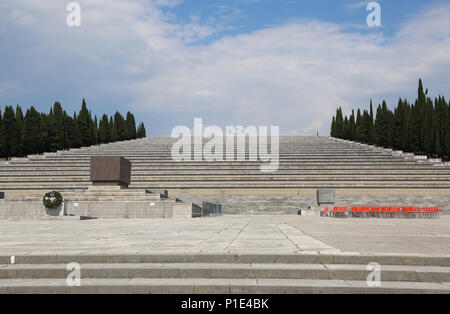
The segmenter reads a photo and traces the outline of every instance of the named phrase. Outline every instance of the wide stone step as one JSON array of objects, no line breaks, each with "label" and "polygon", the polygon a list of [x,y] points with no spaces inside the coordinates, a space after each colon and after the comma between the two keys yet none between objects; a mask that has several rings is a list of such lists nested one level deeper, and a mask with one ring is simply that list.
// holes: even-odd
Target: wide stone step
[{"label": "wide stone step", "polygon": [[159,279],[145,278],[123,279],[82,279],[81,286],[68,287],[65,279],[4,279],[0,280],[0,293],[17,294],[31,293],[36,294],[48,293],[63,294],[67,293],[100,294],[120,294],[206,294],[210,293],[221,294],[302,294],[359,293],[414,294],[433,293],[450,294],[450,283],[394,282],[383,283],[381,287],[369,287],[366,281],[336,280],[278,279],[233,279],[221,278],[215,279],[193,278],[167,278]]},{"label": "wide stone step", "polygon": [[[419,170],[411,171],[407,170],[387,171],[385,172],[377,170],[365,171],[337,171],[333,170],[329,171],[318,170],[306,171],[278,171],[275,173],[263,173],[259,171],[180,171],[176,172],[162,171],[155,169],[149,169],[146,171],[132,171],[132,177],[144,177],[149,176],[149,178],[160,177],[189,176],[189,177],[208,176],[220,176],[241,177],[248,176],[269,177],[306,176],[310,177],[331,176],[351,177],[354,176],[398,176],[419,177],[430,176],[437,177],[450,175],[450,169],[443,169]],[[43,178],[66,177],[82,177],[89,178],[89,171],[60,171],[51,173],[38,171],[14,171],[12,170],[8,172],[0,170],[0,178],[19,177],[25,177],[30,178],[38,176]]]},{"label": "wide stone step", "polygon": [[[450,183],[450,177],[371,177],[373,178],[367,177],[219,177],[187,177],[162,177],[157,178],[153,177],[141,178],[136,178],[131,180],[133,184],[139,184],[141,185],[147,182],[157,183],[170,182],[220,182],[235,183],[252,181],[259,182],[265,182],[269,181],[274,183],[279,182],[297,182],[334,181],[338,182],[367,181],[382,181],[380,182],[390,181],[394,182],[411,181],[415,182],[422,181],[443,181],[446,183]],[[38,182],[46,183],[49,182],[55,183],[78,182],[91,182],[90,178],[62,178],[58,179],[52,178],[37,178],[10,177],[6,178],[0,178],[0,183]]]},{"label": "wide stone step", "polygon": [[[175,278],[218,278],[261,279],[266,278],[295,279],[365,280],[371,271],[366,269],[367,265],[337,264],[260,264],[256,263],[250,264],[220,263],[182,263],[138,264],[124,263],[110,264],[81,264],[82,278]],[[381,269],[383,281],[426,282],[450,282],[450,267],[419,266],[383,265]],[[0,279],[55,279],[67,277],[67,264],[17,264],[15,265],[3,265],[0,269]]]},{"label": "wide stone step", "polygon": [[[414,169],[431,170],[435,170],[437,169],[430,164],[417,164],[413,165],[397,164],[375,164],[353,165],[344,164],[340,165],[308,164],[310,165],[300,164],[292,166],[279,165],[277,171],[284,170],[357,170],[377,170],[381,169],[388,170],[399,170],[403,169],[408,170]],[[171,166],[162,166],[154,167],[150,165],[146,166],[133,166],[132,171],[140,171],[152,169],[178,171],[181,170],[220,170],[224,171],[233,170],[243,171],[256,170],[260,170],[260,166],[265,163],[256,164],[252,166],[242,165],[224,166],[226,165],[211,165],[205,162],[203,165],[185,165],[175,164]],[[0,167],[0,171],[34,171],[44,171],[48,172],[59,171],[88,171],[91,169],[85,165],[81,166],[80,165],[60,166],[56,165],[52,166],[48,164],[42,165],[33,165],[18,166],[14,165]]]},{"label": "wide stone step", "polygon": [[[427,189],[450,189],[450,184],[443,184],[438,181],[436,183],[416,184],[411,183],[405,184],[401,182],[395,184],[389,183],[378,183],[374,184],[370,183],[365,184],[359,183],[317,183],[301,184],[293,183],[289,184],[285,183],[276,183],[266,184],[262,183],[234,184],[192,184],[188,183],[184,184],[172,184],[168,183],[160,184],[146,183],[141,185],[137,184],[133,184],[129,186],[130,188],[143,189],[230,189],[316,189],[323,188],[346,189]],[[87,189],[90,185],[89,181],[84,184],[76,184],[64,183],[56,184],[52,183],[46,184],[15,185],[15,184],[8,185],[6,184],[0,185],[0,190],[57,190],[66,189],[80,190]]]},{"label": "wide stone step", "polygon": [[[394,161],[403,162],[406,160],[400,157],[386,156],[367,156],[363,155],[353,156],[345,154],[346,155],[338,157],[330,156],[313,156],[309,155],[307,156],[283,155],[279,155],[279,160],[287,162],[295,162],[318,161],[324,162],[337,161],[350,161],[357,162],[366,161],[381,162]],[[66,163],[76,161],[80,163],[85,162],[90,162],[90,157],[85,157],[72,156],[68,157],[51,158],[49,157],[33,158],[28,158],[29,162],[37,163],[41,162]],[[125,154],[127,159],[136,163],[149,163],[174,162],[171,156],[162,156],[158,158],[154,156],[131,157]],[[236,157],[231,160],[226,160],[228,159],[223,155],[223,162],[235,162],[239,159]],[[19,161],[10,161],[10,164],[18,164],[26,162],[26,160]],[[245,161],[252,162],[249,156],[245,156]],[[192,162],[205,162],[203,161],[197,161],[192,157]],[[258,157],[257,155],[252,157],[254,158]]]},{"label": "wide stone step", "polygon": [[[73,262],[84,264],[103,264],[110,263],[114,264],[129,263],[140,264],[145,263],[149,264],[160,263],[187,263],[252,264],[256,263],[261,264],[335,264],[366,265],[373,262],[383,265],[425,266],[446,267],[450,267],[450,256],[446,255],[425,255],[403,254],[370,254],[346,252],[328,253],[316,253],[305,252],[294,254],[254,254],[250,253],[246,254],[100,254],[74,254],[14,255],[14,265],[23,264],[65,264]],[[11,264],[11,256],[7,255],[0,255],[0,265],[6,265]]]},{"label": "wide stone step", "polygon": [[297,184],[293,183],[291,184],[281,183],[277,184],[273,183],[269,184],[222,184],[172,184],[168,183],[160,184],[147,184],[143,186],[135,184],[129,187],[138,188],[163,189],[226,189],[224,188],[233,189],[307,189],[324,188],[347,189],[351,188],[358,189],[450,189],[450,184],[442,184],[438,182],[434,184],[429,183],[425,184],[406,184],[400,183],[396,184],[388,183],[369,184],[353,183],[323,183]]},{"label": "wide stone step", "polygon": [[[124,156],[131,160],[140,161],[147,160],[157,162],[167,160],[171,161],[172,157],[171,153],[159,154],[150,153],[136,154],[127,150],[127,152],[122,151],[113,154],[106,152],[102,153],[80,154],[69,154],[54,156],[47,156],[43,155],[18,158],[12,158],[8,163],[22,163],[31,161],[36,162],[48,160],[53,162],[78,161],[87,161],[93,156],[116,155]],[[299,154],[290,152],[288,153],[278,153],[280,160],[305,160],[318,159],[329,160],[366,159],[371,160],[373,159],[386,161],[389,160],[407,160],[414,161],[416,160],[415,156],[403,155],[397,155],[377,153],[370,153],[360,152],[356,153],[348,152],[307,153]],[[259,157],[259,153],[255,155],[234,155],[231,161],[235,161],[244,157],[247,162],[251,158]],[[227,155],[221,155],[224,161],[231,158]],[[193,161],[195,160],[194,155],[186,155]],[[426,155],[423,159],[426,160]]]}]

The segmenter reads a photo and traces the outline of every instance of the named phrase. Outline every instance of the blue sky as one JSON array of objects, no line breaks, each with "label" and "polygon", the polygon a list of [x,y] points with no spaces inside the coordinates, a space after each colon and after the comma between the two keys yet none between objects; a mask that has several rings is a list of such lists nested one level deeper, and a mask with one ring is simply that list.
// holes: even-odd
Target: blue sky
[{"label": "blue sky", "polygon": [[367,107],[371,97],[376,105],[385,98],[392,107],[399,97],[415,98],[419,76],[433,95],[443,94],[450,98],[450,1],[380,0],[382,27],[370,28],[366,23],[368,1],[318,0],[314,1],[274,0],[127,0],[80,0],[82,26],[70,28],[66,24],[67,0],[3,0],[0,4],[0,105],[36,106],[39,110],[47,111],[54,101],[60,101],[68,111],[78,110],[84,96],[92,112],[96,114],[133,111],[139,121],[144,121],[149,135],[168,135],[176,125],[192,126],[194,117],[202,117],[205,124],[223,127],[229,125],[278,125],[283,134],[328,134],[331,117],[339,105],[347,112],[356,107]]},{"label": "blue sky", "polygon": [[418,0],[405,1],[401,0],[393,0],[377,1],[382,7],[383,29],[369,28],[366,24],[366,19],[368,12],[365,5],[371,1],[345,0],[321,0],[311,1],[289,0],[233,0],[229,1],[211,0],[192,0],[183,2],[176,6],[163,8],[163,12],[174,15],[176,21],[180,23],[189,23],[193,18],[205,24],[221,21],[228,27],[219,33],[205,39],[202,43],[208,43],[224,36],[232,36],[242,33],[246,33],[269,27],[279,26],[287,22],[303,19],[314,19],[342,24],[355,25],[362,32],[380,31],[387,36],[393,36],[401,23],[412,16],[421,12],[427,7],[427,2]]}]

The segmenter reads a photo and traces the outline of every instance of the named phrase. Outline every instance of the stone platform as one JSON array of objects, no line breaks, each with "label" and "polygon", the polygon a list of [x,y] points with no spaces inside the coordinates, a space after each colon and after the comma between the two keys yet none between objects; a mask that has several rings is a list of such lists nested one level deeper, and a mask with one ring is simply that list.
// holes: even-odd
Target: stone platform
[{"label": "stone platform", "polygon": [[[139,218],[143,219],[156,218],[194,218],[202,216],[202,208],[192,203],[187,203],[175,198],[169,198],[166,193],[155,192],[148,190],[122,188],[121,186],[90,186],[87,190],[81,191],[62,191],[64,211],[69,216],[74,216],[93,217],[102,219],[109,218],[135,219]],[[14,219],[18,220],[23,219],[40,220],[45,218],[44,214],[45,210],[42,204],[42,198],[35,196],[19,196],[15,197],[10,197],[0,201],[0,219]]]}]

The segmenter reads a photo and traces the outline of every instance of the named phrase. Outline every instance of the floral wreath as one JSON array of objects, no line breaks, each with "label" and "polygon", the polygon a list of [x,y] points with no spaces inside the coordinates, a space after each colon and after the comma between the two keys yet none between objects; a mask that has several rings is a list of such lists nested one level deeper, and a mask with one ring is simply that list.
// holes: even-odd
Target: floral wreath
[{"label": "floral wreath", "polygon": [[59,192],[55,191],[51,191],[51,192],[46,193],[43,199],[43,205],[48,209],[53,209],[58,208],[61,204],[63,199],[61,194]]}]

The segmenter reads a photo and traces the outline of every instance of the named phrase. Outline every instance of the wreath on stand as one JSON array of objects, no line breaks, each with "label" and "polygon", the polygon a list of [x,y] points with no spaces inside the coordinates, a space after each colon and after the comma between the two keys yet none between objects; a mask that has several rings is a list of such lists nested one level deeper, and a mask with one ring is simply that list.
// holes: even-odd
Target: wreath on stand
[{"label": "wreath on stand", "polygon": [[55,209],[61,206],[63,200],[62,196],[59,192],[55,191],[51,191],[51,192],[46,193],[43,199],[43,205],[48,209]]}]

